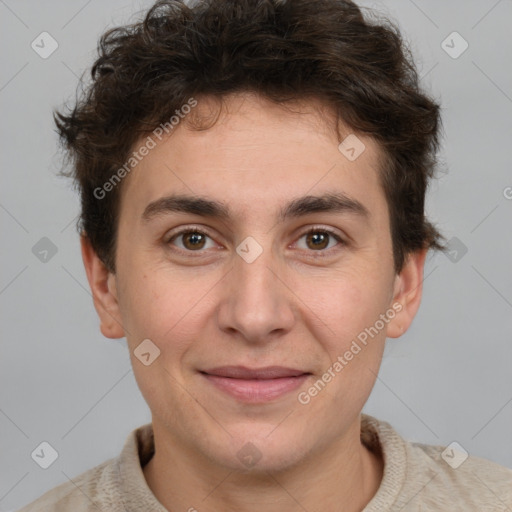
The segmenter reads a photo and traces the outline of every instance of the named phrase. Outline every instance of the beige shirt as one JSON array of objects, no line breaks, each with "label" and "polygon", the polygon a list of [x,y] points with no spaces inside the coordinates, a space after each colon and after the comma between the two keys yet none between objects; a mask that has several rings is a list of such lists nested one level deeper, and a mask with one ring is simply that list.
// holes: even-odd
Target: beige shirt
[{"label": "beige shirt", "polygon": [[[403,439],[388,423],[362,413],[361,420],[361,440],[371,450],[381,450],[384,458],[384,475],[378,491],[362,512],[512,512],[512,470],[481,458],[470,456],[457,466],[462,460],[457,453],[449,449],[441,456],[446,447],[412,443]],[[134,430],[129,435],[119,456],[108,460],[74,478],[73,482],[66,482],[47,492],[39,498],[18,512],[168,512],[156,498],[146,483],[142,468],[151,458],[154,452],[152,425],[148,423]]]}]

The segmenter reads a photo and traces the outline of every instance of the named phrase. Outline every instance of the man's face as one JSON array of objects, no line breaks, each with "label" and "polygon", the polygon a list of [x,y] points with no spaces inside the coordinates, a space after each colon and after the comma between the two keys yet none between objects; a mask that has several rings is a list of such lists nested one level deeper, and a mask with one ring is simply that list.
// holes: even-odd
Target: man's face
[{"label": "man's face", "polygon": [[[266,470],[283,468],[342,439],[355,424],[375,382],[382,356],[386,334],[394,336],[411,320],[400,313],[377,323],[396,301],[400,285],[399,276],[395,276],[386,199],[378,181],[378,150],[373,140],[357,135],[367,148],[352,162],[340,150],[331,123],[312,109],[294,114],[254,96],[232,96],[227,102],[228,110],[213,127],[203,131],[190,130],[183,121],[168,139],[159,143],[134,169],[123,185],[117,245],[116,274],[108,279],[118,303],[118,315],[128,341],[135,377],[153,416],[153,425],[171,443],[178,443],[198,456],[231,468],[243,467],[243,450],[262,454],[257,466]],[[221,204],[228,217],[212,215],[213,210],[177,211],[159,200],[172,196],[185,196]],[[328,195],[350,198],[352,206],[336,208],[293,208],[302,197]],[[146,338],[160,350],[160,355],[146,367],[133,353]],[[280,366],[278,371],[252,375],[246,369],[258,370]],[[372,326],[365,345],[356,337]],[[310,389],[324,376],[324,385]],[[346,364],[333,365],[341,357]],[[203,98],[195,109],[207,104]],[[343,357],[352,350],[353,358]]]}]

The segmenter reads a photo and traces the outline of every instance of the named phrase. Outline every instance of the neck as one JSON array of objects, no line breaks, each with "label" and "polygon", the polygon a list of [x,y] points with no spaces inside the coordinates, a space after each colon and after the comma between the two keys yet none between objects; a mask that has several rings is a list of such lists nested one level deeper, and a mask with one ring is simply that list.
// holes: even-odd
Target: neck
[{"label": "neck", "polygon": [[269,512],[294,512],[300,508],[307,510],[339,511],[342,503],[344,512],[360,512],[377,492],[383,473],[383,461],[381,456],[373,453],[360,442],[360,419],[335,446],[328,446],[320,453],[316,453],[296,466],[279,472],[241,473],[222,467],[212,465],[211,461],[200,460],[181,445],[167,439],[168,433],[153,422],[155,445],[155,455],[143,469],[148,486],[163,506],[169,510],[181,510],[207,512],[222,510],[228,512],[258,512],[263,508]]}]

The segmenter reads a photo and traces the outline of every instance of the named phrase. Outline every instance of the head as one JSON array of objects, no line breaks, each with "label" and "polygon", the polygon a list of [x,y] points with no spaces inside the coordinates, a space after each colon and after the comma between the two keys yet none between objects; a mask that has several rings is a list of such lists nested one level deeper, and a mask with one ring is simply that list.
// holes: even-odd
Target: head
[{"label": "head", "polygon": [[[102,37],[90,84],[71,112],[55,114],[58,130],[71,158],[71,173],[80,191],[82,210],[79,227],[85,266],[105,337],[127,339],[138,383],[159,428],[200,458],[234,468],[243,464],[236,454],[250,441],[263,452],[261,467],[278,469],[292,465],[341,438],[355,421],[375,384],[386,337],[398,337],[408,329],[420,304],[424,260],[429,249],[442,249],[442,237],[424,215],[427,182],[433,177],[440,125],[438,105],[420,90],[416,70],[396,28],[390,22],[368,20],[354,3],[340,0],[294,1],[202,0],[189,6],[177,1],[158,2],[140,23],[111,30]],[[261,368],[275,365],[300,370],[305,376],[296,389],[267,400],[240,400],[211,383],[210,370],[229,365]],[[153,362],[145,366],[137,357],[137,348],[149,338]],[[286,413],[293,414],[293,421],[280,423]]]}]

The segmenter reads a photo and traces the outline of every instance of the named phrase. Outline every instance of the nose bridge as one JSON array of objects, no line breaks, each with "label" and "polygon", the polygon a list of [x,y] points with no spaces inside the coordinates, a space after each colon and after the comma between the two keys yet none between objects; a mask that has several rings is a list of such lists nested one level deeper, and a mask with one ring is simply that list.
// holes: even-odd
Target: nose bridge
[{"label": "nose bridge", "polygon": [[265,245],[256,241],[253,237],[248,237],[237,247],[230,279],[229,295],[223,303],[219,318],[222,329],[234,329],[240,332],[246,339],[254,341],[263,341],[277,330],[288,331],[293,323],[294,316],[289,293],[286,287],[277,276],[278,263],[269,244]]},{"label": "nose bridge", "polygon": [[[242,297],[238,296],[238,302],[241,303],[240,299],[246,298],[248,302],[257,302],[260,307],[263,298],[266,305],[277,299],[276,294],[281,292],[277,290],[276,283],[275,270],[276,264],[275,259],[270,248],[267,248],[253,260],[246,260],[243,256],[239,256],[235,261],[235,286],[240,290]],[[250,251],[254,251],[251,247]]]}]

